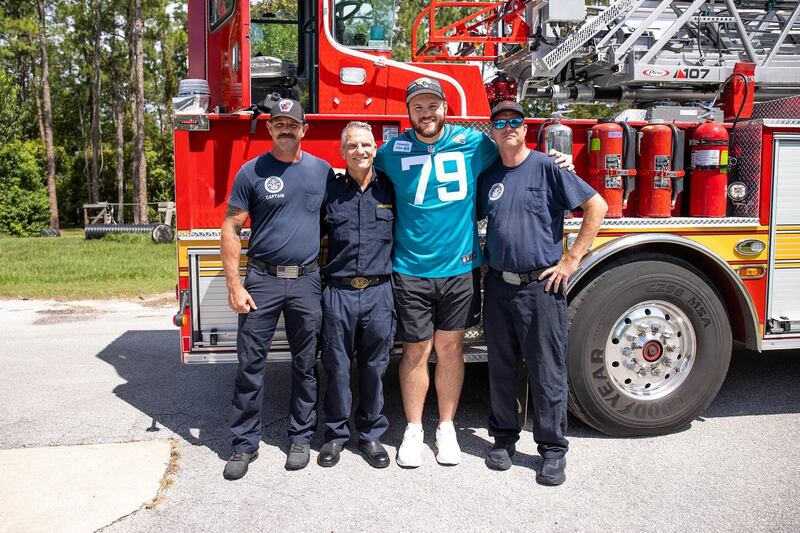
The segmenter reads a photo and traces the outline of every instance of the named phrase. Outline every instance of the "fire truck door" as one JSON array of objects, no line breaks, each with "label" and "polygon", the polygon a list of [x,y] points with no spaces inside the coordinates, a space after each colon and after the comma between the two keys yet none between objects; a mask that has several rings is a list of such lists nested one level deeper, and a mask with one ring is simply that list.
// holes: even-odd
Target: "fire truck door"
[{"label": "fire truck door", "polygon": [[208,16],[207,75],[212,95],[212,107],[221,106],[221,111],[232,112],[250,106],[250,50],[249,37],[250,27],[249,0],[207,0]]},{"label": "fire truck door", "polygon": [[800,209],[796,206],[800,205],[800,135],[779,135],[774,136],[773,165],[772,206],[770,236],[770,253],[768,301],[767,315],[771,333],[797,333],[800,329]]}]

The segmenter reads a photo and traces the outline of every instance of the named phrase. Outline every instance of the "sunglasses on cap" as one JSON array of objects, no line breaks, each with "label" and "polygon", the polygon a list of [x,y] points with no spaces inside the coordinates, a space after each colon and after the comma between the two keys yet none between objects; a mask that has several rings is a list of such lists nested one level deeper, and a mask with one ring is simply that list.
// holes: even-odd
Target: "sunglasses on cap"
[{"label": "sunglasses on cap", "polygon": [[511,128],[518,128],[522,126],[524,122],[523,118],[514,117],[516,118],[504,119],[506,118],[493,120],[493,125],[494,129],[501,130],[505,128],[507,124],[511,126]]}]

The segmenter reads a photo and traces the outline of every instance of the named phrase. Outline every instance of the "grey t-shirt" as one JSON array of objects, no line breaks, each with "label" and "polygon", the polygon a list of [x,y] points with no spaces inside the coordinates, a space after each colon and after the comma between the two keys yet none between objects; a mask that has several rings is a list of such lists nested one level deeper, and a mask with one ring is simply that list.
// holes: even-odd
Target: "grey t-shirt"
[{"label": "grey t-shirt", "polygon": [[334,173],[329,163],[303,151],[301,160],[295,163],[285,163],[274,158],[271,153],[266,153],[244,164],[237,174],[228,201],[229,205],[249,211],[251,223],[251,235],[248,247],[248,255],[274,265],[302,265],[310,263],[318,257],[320,237],[319,214],[326,188],[327,181],[334,178]]}]

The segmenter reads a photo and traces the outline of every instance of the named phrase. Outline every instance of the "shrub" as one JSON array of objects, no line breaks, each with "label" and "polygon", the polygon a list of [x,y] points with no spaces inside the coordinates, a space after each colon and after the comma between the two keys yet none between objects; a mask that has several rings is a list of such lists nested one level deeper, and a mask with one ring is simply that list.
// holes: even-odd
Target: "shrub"
[{"label": "shrub", "polygon": [[18,236],[37,235],[49,223],[49,207],[43,171],[40,162],[42,160],[39,142],[14,140],[0,147],[0,232]]}]

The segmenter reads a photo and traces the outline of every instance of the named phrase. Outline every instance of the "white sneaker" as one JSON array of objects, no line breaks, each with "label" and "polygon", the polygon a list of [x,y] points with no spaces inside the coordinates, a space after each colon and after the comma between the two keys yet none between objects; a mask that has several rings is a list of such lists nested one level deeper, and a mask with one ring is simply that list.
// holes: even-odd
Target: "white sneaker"
[{"label": "white sneaker", "polygon": [[456,438],[456,432],[453,423],[451,422],[442,422],[436,430],[436,441],[437,453],[436,458],[438,463],[445,465],[458,465],[461,461],[461,451]]},{"label": "white sneaker", "polygon": [[402,443],[397,453],[396,461],[399,466],[407,468],[415,468],[421,466],[422,462],[422,454],[424,433],[421,425],[412,424],[408,424],[404,434]]}]

